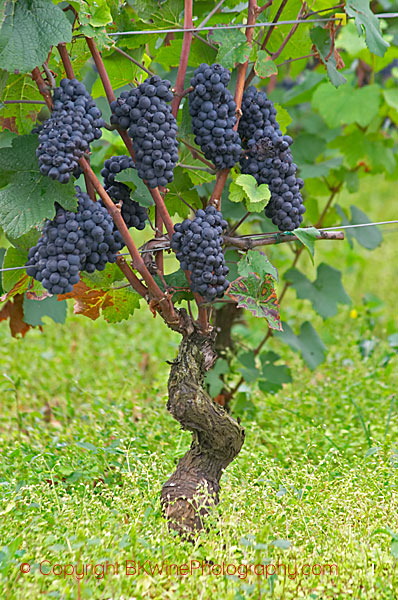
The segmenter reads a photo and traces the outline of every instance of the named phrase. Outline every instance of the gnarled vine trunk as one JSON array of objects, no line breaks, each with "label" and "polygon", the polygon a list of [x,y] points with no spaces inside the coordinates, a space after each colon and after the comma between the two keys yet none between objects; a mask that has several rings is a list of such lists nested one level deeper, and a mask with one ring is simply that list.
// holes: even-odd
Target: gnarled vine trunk
[{"label": "gnarled vine trunk", "polygon": [[244,441],[244,429],[220,406],[215,403],[204,389],[204,378],[207,371],[214,363],[216,356],[214,349],[214,335],[205,336],[196,330],[184,336],[181,342],[177,358],[173,361],[168,384],[169,396],[167,408],[183,429],[192,431],[192,443],[190,449],[179,462],[176,470],[162,488],[161,497],[162,506],[171,528],[188,537],[203,528],[203,520],[210,508],[218,503],[221,477],[224,470],[240,451]]}]

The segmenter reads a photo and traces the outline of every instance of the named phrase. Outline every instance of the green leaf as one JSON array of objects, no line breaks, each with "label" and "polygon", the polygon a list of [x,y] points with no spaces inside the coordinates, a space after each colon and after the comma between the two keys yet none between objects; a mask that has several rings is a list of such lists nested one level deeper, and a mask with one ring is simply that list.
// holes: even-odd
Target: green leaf
[{"label": "green leaf", "polygon": [[398,540],[394,539],[392,539],[391,542],[391,553],[395,559],[398,559]]},{"label": "green leaf", "polygon": [[345,291],[341,281],[341,271],[338,270],[322,262],[317,269],[317,279],[313,282],[309,281],[305,275],[295,268],[290,269],[286,272],[285,277],[291,284],[295,288],[298,298],[310,300],[315,311],[325,319],[335,315],[338,310],[337,303],[350,304],[351,300]]},{"label": "green leaf", "polygon": [[[372,250],[378,247],[381,243],[383,239],[380,229],[376,226],[349,228],[345,230],[346,237],[352,248],[352,240],[356,239],[357,242],[368,250]],[[342,218],[342,225],[349,225],[365,223],[370,223],[372,222],[366,214],[354,205],[351,205],[351,221],[348,220],[342,208],[338,205],[336,205],[336,211]]]},{"label": "green leaf", "polygon": [[[116,90],[132,82],[137,75],[141,70],[132,62],[128,60],[123,56],[115,52],[116,53],[104,57],[103,61],[111,83],[112,88]],[[91,94],[94,99],[105,95],[105,94],[102,82],[99,75],[91,90]],[[143,53],[141,49],[130,51],[131,56],[140,62]]]},{"label": "green leaf", "polygon": [[378,113],[380,101],[380,87],[376,84],[369,85],[359,88],[354,88],[348,83],[343,85],[336,89],[329,83],[325,83],[320,85],[313,95],[312,104],[313,108],[318,110],[326,122],[329,127],[334,128],[340,125],[346,124],[357,123],[363,127],[367,127],[372,121]]},{"label": "green leaf", "polygon": [[266,50],[259,50],[257,54],[257,59],[254,66],[254,69],[257,75],[261,78],[267,78],[274,74],[276,75],[279,72],[276,65],[265,51]]},{"label": "green leaf", "polygon": [[140,308],[140,304],[141,296],[129,287],[125,288],[119,289],[111,289],[107,291],[106,298],[107,301],[102,305],[102,314],[106,321],[110,323],[118,323],[129,318],[130,316],[134,314],[135,310]]},{"label": "green leaf", "polygon": [[318,365],[324,361],[325,357],[326,348],[313,326],[307,321],[302,324],[299,335],[295,335],[294,333],[287,323],[283,322],[283,331],[273,333],[287,344],[294,350],[300,352],[305,362],[311,370],[315,369]]},{"label": "green leaf", "polygon": [[247,383],[251,383],[255,381],[259,378],[260,372],[257,368],[255,364],[255,356],[254,351],[249,351],[238,355],[237,359],[243,366],[243,368],[238,369],[244,379]]},{"label": "green leaf", "polygon": [[[180,63],[183,39],[178,39],[172,40],[168,46],[162,46],[154,58],[154,62],[161,64],[166,70],[170,70],[171,67],[178,67]],[[199,64],[204,63],[210,64],[215,63],[217,51],[197,39],[193,38],[188,59],[188,67],[196,68]]]},{"label": "green leaf", "polygon": [[307,250],[309,254],[313,264],[314,264],[314,251],[315,253],[314,241],[319,237],[319,233],[317,229],[313,227],[306,228],[296,228],[293,232],[296,236],[301,242]]},{"label": "green leaf", "polygon": [[51,47],[61,42],[70,42],[72,38],[72,27],[62,9],[53,5],[50,0],[6,0],[3,10],[3,18],[0,31],[0,67],[11,72],[18,70],[22,72],[30,71],[45,62]]},{"label": "green leaf", "polygon": [[253,273],[257,274],[262,279],[267,275],[271,275],[278,282],[278,270],[271,263],[266,255],[262,251],[249,250],[240,260],[237,266],[239,275],[245,277],[246,277]]},{"label": "green leaf", "polygon": [[[178,303],[184,300],[194,300],[193,294],[190,290],[190,287],[184,271],[182,269],[178,269],[178,270],[164,276],[167,286],[176,290],[172,295],[172,299],[174,303]],[[161,289],[164,290],[165,288],[164,284],[158,275],[155,275],[155,280]]]},{"label": "green leaf", "polygon": [[141,205],[147,207],[151,206],[153,202],[148,189],[144,182],[138,175],[136,169],[129,168],[122,171],[115,176],[115,180],[125,184],[133,190],[132,199],[137,202]]},{"label": "green leaf", "polygon": [[12,148],[0,148],[0,169],[7,178],[8,185],[0,190],[0,225],[6,233],[13,237],[17,238],[26,233],[35,226],[41,224],[44,219],[52,219],[55,215],[54,201],[56,201],[67,210],[75,211],[77,207],[77,200],[73,182],[62,184],[40,174],[35,152],[37,144],[37,136],[19,136],[12,141]]},{"label": "green leaf", "polygon": [[[1,272],[2,286],[5,292],[9,292],[18,282],[25,278],[23,285],[19,290],[21,293],[27,289],[29,280],[24,269],[20,269],[16,270],[6,271]],[[26,263],[28,254],[26,250],[15,248],[11,246],[6,251],[3,262],[2,268],[10,268],[23,266]]]},{"label": "green leaf", "polygon": [[112,288],[114,283],[124,280],[124,276],[122,272],[116,264],[107,263],[106,268],[102,271],[95,271],[94,273],[90,274],[83,272],[81,274],[81,280],[89,287],[93,289],[98,289],[107,290]]},{"label": "green leaf", "polygon": [[258,186],[254,177],[249,174],[241,174],[236,177],[234,181],[231,182],[229,190],[229,199],[233,202],[244,202],[246,209],[250,212],[261,212],[269,201],[270,193],[268,185],[264,184]]},{"label": "green leaf", "polygon": [[245,278],[240,277],[231,283],[226,293],[229,297],[237,302],[237,306],[249,310],[255,317],[266,318],[271,329],[281,330],[281,325],[279,313],[279,307],[277,298],[273,283],[273,277],[266,275],[263,280],[254,273]]},{"label": "green leaf", "polygon": [[57,323],[64,323],[66,318],[67,308],[67,300],[58,301],[56,296],[48,297],[42,300],[35,300],[27,299],[26,295],[23,302],[24,320],[27,324],[34,326],[40,326],[44,324],[42,320],[43,317],[48,317]]},{"label": "green leaf", "polygon": [[220,379],[220,375],[228,374],[229,370],[228,362],[224,359],[219,358],[216,362],[212,369],[207,372],[205,379],[206,382],[209,386],[209,392],[212,397],[217,396],[222,390],[224,386],[224,382]]},{"label": "green leaf", "polygon": [[220,45],[217,56],[217,62],[229,69],[233,69],[236,63],[245,63],[248,59],[251,52],[251,48],[248,43],[245,34],[238,29],[230,30],[215,29],[209,37],[212,42]]},{"label": "green leaf", "polygon": [[[41,109],[41,105],[20,103],[4,105],[0,110],[0,115],[2,119],[10,119],[14,125],[19,134],[28,134],[32,129],[38,113]],[[7,83],[2,96],[2,101],[11,100],[37,100],[42,101],[43,99],[34,81],[29,76],[20,74],[16,75],[9,75]]]},{"label": "green leaf", "polygon": [[355,18],[358,34],[362,35],[364,27],[365,31],[366,43],[370,51],[382,57],[390,44],[387,41],[383,39],[380,29],[380,23],[378,18],[374,15],[369,6],[369,0],[347,0],[345,9],[348,16]]},{"label": "green leaf", "polygon": [[316,27],[310,30],[310,36],[318,51],[322,61],[326,66],[328,75],[332,84],[336,87],[345,83],[346,79],[337,69],[334,53],[332,50],[332,41],[329,29],[325,29],[321,27]]},{"label": "green leaf", "polygon": [[283,134],[285,134],[288,126],[292,122],[292,118],[286,109],[279,104],[275,102],[274,107],[277,112],[277,121]]},{"label": "green leaf", "polygon": [[396,110],[398,110],[398,89],[396,88],[391,88],[389,89],[383,89],[383,93],[385,100],[388,105]]},{"label": "green leaf", "polygon": [[279,355],[271,351],[269,351],[260,355],[260,360],[262,365],[261,376],[266,380],[266,384],[262,383],[260,389],[260,390],[274,393],[282,388],[282,383],[290,383],[292,380],[290,369],[285,365],[276,365],[275,363],[280,359]]}]

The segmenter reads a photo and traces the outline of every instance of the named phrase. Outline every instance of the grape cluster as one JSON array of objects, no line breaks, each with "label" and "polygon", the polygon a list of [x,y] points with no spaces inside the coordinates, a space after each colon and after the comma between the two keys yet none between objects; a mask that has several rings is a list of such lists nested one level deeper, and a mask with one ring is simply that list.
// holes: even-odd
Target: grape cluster
[{"label": "grape cluster", "polygon": [[218,297],[222,297],[229,284],[225,276],[230,272],[226,265],[222,248],[222,232],[227,226],[227,222],[223,218],[221,213],[212,206],[208,206],[205,210],[196,211],[194,220],[186,219],[181,223],[175,225],[175,232],[172,238],[171,247],[176,253],[182,269],[191,271],[191,290],[199,294],[209,302]]},{"label": "grape cluster", "polygon": [[195,141],[201,148],[207,159],[211,160],[217,169],[232,168],[239,159],[241,154],[241,142],[239,134],[233,129],[237,122],[236,113],[237,106],[227,87],[231,77],[230,72],[219,64],[210,65],[203,63],[195,71],[190,83],[194,88],[189,95],[189,111],[192,118],[192,129],[195,136]]},{"label": "grape cluster", "polygon": [[131,199],[130,194],[130,188],[125,184],[115,181],[116,174],[126,169],[135,167],[134,161],[126,155],[114,156],[105,161],[101,174],[104,178],[104,187],[110,197],[116,202],[121,201],[122,205],[121,214],[128,228],[133,227],[139,230],[144,229],[148,217],[147,210],[137,202]]},{"label": "grape cluster", "polygon": [[78,161],[85,151],[89,151],[89,145],[92,141],[101,137],[102,133],[100,128],[104,125],[101,112],[85,88],[84,84],[74,79],[62,79],[59,87],[54,90],[53,98],[54,106],[50,117],[43,125],[38,132],[39,136],[39,145],[36,151],[41,173],[62,183],[67,183],[74,170],[78,165]]},{"label": "grape cluster", "polygon": [[146,181],[151,189],[161,186],[165,186],[173,180],[173,170],[178,160],[177,125],[168,102],[172,101],[173,95],[170,89],[172,83],[157,76],[152,76],[135,88],[121,93],[120,97],[111,104],[112,114],[111,123],[119,125],[123,129],[127,129],[130,137],[132,138],[137,170],[139,177]]},{"label": "grape cluster", "polygon": [[37,244],[29,250],[26,271],[28,275],[41,282],[44,288],[52,294],[64,294],[72,291],[73,287],[79,280],[79,271],[85,271],[91,273],[97,270],[103,270],[108,262],[115,262],[117,252],[122,248],[123,244],[120,233],[114,230],[112,219],[106,209],[98,202],[94,202],[76,186],[78,201],[78,209],[76,213],[64,209],[56,202],[56,215],[54,219],[46,222],[41,236]]},{"label": "grape cluster", "polygon": [[296,176],[297,166],[293,161],[290,146],[293,141],[289,135],[283,135],[276,120],[276,110],[264,92],[256,90],[252,85],[244,93],[242,103],[242,116],[240,120],[238,129],[246,151],[240,161],[242,173],[253,175],[259,184],[268,184],[271,194],[270,200],[264,212],[281,231],[289,231],[299,227],[303,219],[302,215],[305,211],[303,200],[300,190],[304,184],[303,180]]}]

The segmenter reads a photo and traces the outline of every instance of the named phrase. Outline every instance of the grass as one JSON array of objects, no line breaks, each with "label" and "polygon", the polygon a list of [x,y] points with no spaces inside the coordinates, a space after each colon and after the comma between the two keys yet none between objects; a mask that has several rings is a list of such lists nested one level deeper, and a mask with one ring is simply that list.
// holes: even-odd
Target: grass
[{"label": "grass", "polygon": [[[397,599],[398,513],[398,394],[398,356],[388,344],[387,336],[396,330],[396,303],[392,280],[396,263],[396,237],[390,233],[383,246],[372,253],[348,251],[346,244],[319,242],[317,262],[325,261],[342,270],[344,285],[354,300],[352,306],[340,306],[339,315],[324,322],[312,312],[309,301],[296,301],[291,289],[282,313],[292,326],[309,317],[330,349],[325,362],[314,372],[309,371],[297,354],[273,341],[269,345],[284,356],[292,370],[293,382],[275,395],[245,392],[247,402],[236,406],[246,430],[246,440],[241,453],[222,478],[221,503],[209,517],[209,531],[201,533],[195,546],[181,541],[168,531],[159,506],[160,488],[190,444],[190,434],[181,431],[166,410],[168,363],[175,355],[179,338],[146,312],[116,326],[72,316],[65,325],[48,324],[43,331],[31,330],[23,341],[10,339],[6,323],[0,323],[0,399],[0,598],[16,600],[47,598],[63,599],[223,598]],[[194,574],[176,574],[176,568],[156,572],[163,565],[194,565]],[[69,575],[77,563],[88,566],[84,575]],[[275,264],[279,255],[289,257],[289,249],[274,248],[272,252]],[[264,574],[246,573],[249,565],[264,565]],[[233,574],[217,575],[217,565],[224,565]],[[306,273],[313,279],[315,270],[304,260]],[[22,562],[30,565],[30,573],[20,573]],[[136,562],[136,573],[131,562],[126,574],[125,560]],[[261,326],[252,335],[261,340]],[[145,568],[137,574],[139,561]],[[118,564],[118,574],[109,566]]]}]

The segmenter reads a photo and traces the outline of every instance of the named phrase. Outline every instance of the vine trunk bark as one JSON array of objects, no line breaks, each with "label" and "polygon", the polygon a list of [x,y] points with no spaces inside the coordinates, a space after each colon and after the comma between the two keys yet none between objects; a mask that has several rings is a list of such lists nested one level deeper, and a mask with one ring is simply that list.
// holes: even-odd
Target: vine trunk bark
[{"label": "vine trunk bark", "polygon": [[196,330],[184,336],[181,342],[177,358],[172,363],[168,385],[169,396],[167,408],[183,429],[192,431],[192,443],[190,449],[178,463],[176,470],[162,488],[161,497],[162,506],[170,527],[185,537],[192,538],[193,534],[204,528],[204,519],[211,508],[219,502],[220,480],[225,469],[240,451],[244,441],[244,429],[220,406],[213,401],[204,388],[204,378],[207,371],[214,363],[216,356],[214,349],[214,335],[210,334],[205,336]]}]

